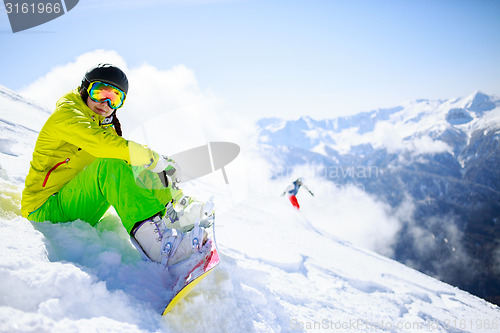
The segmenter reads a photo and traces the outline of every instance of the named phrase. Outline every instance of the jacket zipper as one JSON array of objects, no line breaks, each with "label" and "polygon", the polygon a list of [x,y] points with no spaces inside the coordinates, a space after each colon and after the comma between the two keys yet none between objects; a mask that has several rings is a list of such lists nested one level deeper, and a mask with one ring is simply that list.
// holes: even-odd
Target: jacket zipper
[{"label": "jacket zipper", "polygon": [[70,160],[70,158],[68,158],[63,161],[58,163],[50,169],[45,177],[44,181],[42,185],[42,187],[46,187],[45,186],[51,173],[57,168],[61,165],[69,162]]}]

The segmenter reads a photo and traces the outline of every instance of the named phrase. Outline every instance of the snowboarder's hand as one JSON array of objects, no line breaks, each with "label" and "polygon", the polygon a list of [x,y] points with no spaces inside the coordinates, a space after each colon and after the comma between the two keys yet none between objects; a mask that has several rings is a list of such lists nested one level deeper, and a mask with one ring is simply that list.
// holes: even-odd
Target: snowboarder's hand
[{"label": "snowboarder's hand", "polygon": [[167,156],[161,155],[157,154],[159,153],[153,152],[153,158],[151,159],[151,163],[144,166],[149,170],[153,172],[158,173],[159,173],[165,169],[168,165],[168,160]]},{"label": "snowboarder's hand", "polygon": [[178,183],[182,181],[182,174],[180,168],[177,163],[173,160],[168,158],[168,157],[163,155],[159,155],[158,160],[156,164],[153,169],[151,169],[152,172],[161,173],[164,171],[171,181],[173,183]]},{"label": "snowboarder's hand", "polygon": [[283,196],[287,193],[285,192],[284,192],[280,195]]},{"label": "snowboarder's hand", "polygon": [[175,184],[180,183],[182,180],[182,174],[181,170],[179,166],[176,162],[171,159],[168,159],[168,164],[166,168],[164,170],[166,174],[170,177],[171,181]]}]

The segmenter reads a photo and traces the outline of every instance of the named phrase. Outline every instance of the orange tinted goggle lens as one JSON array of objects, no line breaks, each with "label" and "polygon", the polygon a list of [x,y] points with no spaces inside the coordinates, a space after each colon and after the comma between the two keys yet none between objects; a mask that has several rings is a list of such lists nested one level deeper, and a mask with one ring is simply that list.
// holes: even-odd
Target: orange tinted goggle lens
[{"label": "orange tinted goggle lens", "polygon": [[94,81],[89,85],[88,92],[89,96],[94,102],[101,103],[107,101],[109,106],[113,109],[117,109],[122,106],[125,99],[126,95],[122,90],[114,86],[98,81]]}]

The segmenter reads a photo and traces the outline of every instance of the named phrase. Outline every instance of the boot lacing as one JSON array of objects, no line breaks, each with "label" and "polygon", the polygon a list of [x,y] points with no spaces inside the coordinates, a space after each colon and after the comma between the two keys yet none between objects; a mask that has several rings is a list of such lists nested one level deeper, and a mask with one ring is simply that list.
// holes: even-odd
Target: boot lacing
[{"label": "boot lacing", "polygon": [[161,250],[162,258],[161,263],[166,267],[170,258],[172,257],[183,238],[183,233],[179,232],[175,229],[169,229],[166,225],[165,219],[160,218],[157,215],[150,223],[154,224],[155,228],[154,232],[160,236],[156,239],[159,243],[161,240]]}]

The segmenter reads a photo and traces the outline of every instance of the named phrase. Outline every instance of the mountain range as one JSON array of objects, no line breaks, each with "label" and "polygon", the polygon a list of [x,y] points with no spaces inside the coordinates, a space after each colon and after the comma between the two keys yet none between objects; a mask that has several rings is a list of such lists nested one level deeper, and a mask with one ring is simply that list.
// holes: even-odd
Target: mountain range
[{"label": "mountain range", "polygon": [[305,117],[295,120],[271,118],[261,119],[258,123],[260,148],[274,166],[272,177],[276,179],[289,177],[292,169],[313,170],[313,175],[333,183],[340,187],[353,186],[362,190],[405,214],[392,247],[392,258],[428,274],[493,302],[500,303],[500,167],[500,98],[477,91],[468,97],[443,100],[415,100],[393,108],[379,109],[350,116],[319,120]]}]

